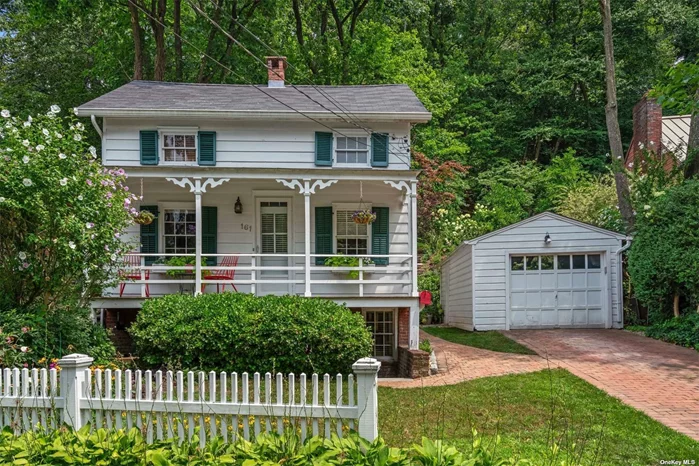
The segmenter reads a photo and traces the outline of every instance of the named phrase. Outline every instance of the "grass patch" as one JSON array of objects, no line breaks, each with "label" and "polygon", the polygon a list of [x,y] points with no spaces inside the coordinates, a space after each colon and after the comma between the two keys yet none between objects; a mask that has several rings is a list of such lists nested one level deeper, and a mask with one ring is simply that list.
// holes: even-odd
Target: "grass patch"
[{"label": "grass patch", "polygon": [[516,342],[497,331],[471,332],[457,328],[451,327],[423,327],[422,330],[429,334],[447,341],[468,346],[484,349],[497,352],[524,354],[536,354],[534,351]]},{"label": "grass patch", "polygon": [[[443,440],[465,450],[470,449],[472,439],[471,428],[477,429],[491,445],[496,435],[502,437],[498,449],[505,454],[524,457],[540,465],[560,465],[564,459],[576,459],[572,464],[629,465],[659,464],[661,459],[699,459],[699,443],[674,431],[564,370],[556,369],[531,373],[479,379],[449,386],[406,389],[379,388],[379,434],[392,446],[406,446],[419,442],[423,436]],[[559,457],[552,458],[552,445],[554,441],[560,448]]]}]

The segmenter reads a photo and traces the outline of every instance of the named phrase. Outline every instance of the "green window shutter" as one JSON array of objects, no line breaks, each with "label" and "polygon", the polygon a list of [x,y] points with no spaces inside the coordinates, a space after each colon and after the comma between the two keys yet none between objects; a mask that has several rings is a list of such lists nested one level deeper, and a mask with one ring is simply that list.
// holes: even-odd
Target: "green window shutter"
[{"label": "green window shutter", "polygon": [[371,138],[371,149],[372,153],[371,160],[371,165],[374,167],[388,167],[388,153],[389,143],[388,134],[382,133],[372,133]]},{"label": "green window shutter", "polygon": [[[217,254],[217,207],[213,206],[202,206],[202,254],[205,258],[207,254]],[[207,257],[206,262],[207,266],[213,266],[217,264],[217,257]]]},{"label": "green window shutter", "polygon": [[[375,207],[372,209],[376,214],[376,219],[372,224],[372,254],[383,255],[389,254],[389,207]],[[388,258],[375,258],[373,260],[376,265],[388,265]]]},{"label": "green window shutter", "polygon": [[159,161],[158,140],[159,136],[157,131],[143,130],[140,133],[140,161],[141,165],[158,165]]},{"label": "green window shutter", "polygon": [[315,132],[315,166],[332,166],[333,160],[333,134],[328,132]]},{"label": "green window shutter", "polygon": [[[141,253],[158,253],[158,226],[159,222],[158,218],[158,206],[141,206],[140,211],[149,211],[156,217],[153,222],[148,225],[140,225],[140,231]],[[152,265],[158,258],[154,256],[147,256],[145,259],[145,265]]]},{"label": "green window shutter", "polygon": [[[315,207],[315,254],[333,254],[333,213],[332,206]],[[316,265],[324,265],[325,257],[316,257],[315,260]]]},{"label": "green window shutter", "polygon": [[216,132],[212,131],[198,131],[198,149],[197,154],[198,160],[198,164],[202,166],[216,166]]}]

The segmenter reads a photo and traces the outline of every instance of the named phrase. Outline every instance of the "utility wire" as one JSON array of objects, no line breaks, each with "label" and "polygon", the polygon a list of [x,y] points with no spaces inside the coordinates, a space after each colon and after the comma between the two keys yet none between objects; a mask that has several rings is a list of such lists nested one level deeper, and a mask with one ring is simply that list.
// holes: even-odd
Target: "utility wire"
[{"label": "utility wire", "polygon": [[[269,68],[266,63],[252,52],[243,44],[239,40],[234,37],[219,24],[208,15],[197,5],[191,0],[187,0],[191,7],[218,29],[227,37],[255,60],[274,73],[280,80],[287,81],[290,86],[297,91],[316,104],[347,122],[366,132],[370,136],[373,131],[355,122],[360,120],[355,117],[355,121],[351,121],[311,97],[300,89],[290,81],[281,76],[276,70]],[[235,18],[225,12],[212,0],[212,4],[233,21],[251,35],[266,48],[277,55],[280,55],[273,48],[265,43]],[[393,151],[388,143],[387,152],[399,158],[410,167],[410,160],[404,155]],[[330,97],[311,82],[311,86],[328,100],[333,102],[336,107],[340,108],[342,106],[336,101],[332,101]],[[342,113],[348,113],[346,110]]]}]

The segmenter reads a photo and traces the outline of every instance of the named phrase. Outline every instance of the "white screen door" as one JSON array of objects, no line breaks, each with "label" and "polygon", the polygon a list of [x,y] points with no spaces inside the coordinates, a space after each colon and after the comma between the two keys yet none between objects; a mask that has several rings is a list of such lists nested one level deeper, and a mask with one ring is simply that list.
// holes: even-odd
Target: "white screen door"
[{"label": "white screen door", "polygon": [[[260,254],[288,254],[290,243],[290,225],[289,206],[287,201],[277,201],[265,200],[259,202],[258,250]],[[290,284],[261,284],[257,288],[260,294],[285,294],[290,292]],[[289,278],[289,271],[281,269],[270,269],[261,271],[257,274],[263,280],[282,280]],[[288,257],[261,257],[258,263],[265,267],[286,267],[290,264]]]}]

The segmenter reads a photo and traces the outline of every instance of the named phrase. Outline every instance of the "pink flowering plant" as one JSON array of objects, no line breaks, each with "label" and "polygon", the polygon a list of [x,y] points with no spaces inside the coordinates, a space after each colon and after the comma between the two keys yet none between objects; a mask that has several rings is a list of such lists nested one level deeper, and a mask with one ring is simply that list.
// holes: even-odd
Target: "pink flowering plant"
[{"label": "pink flowering plant", "polygon": [[49,311],[65,305],[84,306],[117,276],[115,264],[129,248],[119,237],[119,233],[132,224],[138,212],[131,206],[137,199],[125,184],[126,175],[122,169],[105,169],[98,160],[97,149],[86,142],[86,126],[72,115],[61,115],[61,109],[54,105],[47,113],[22,121],[7,110],[0,111],[0,308],[28,308],[38,305]]}]

